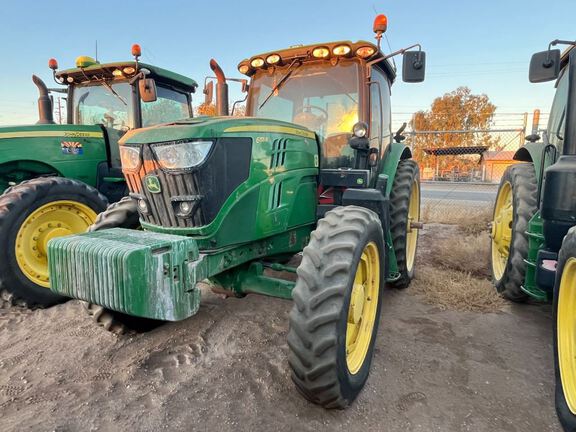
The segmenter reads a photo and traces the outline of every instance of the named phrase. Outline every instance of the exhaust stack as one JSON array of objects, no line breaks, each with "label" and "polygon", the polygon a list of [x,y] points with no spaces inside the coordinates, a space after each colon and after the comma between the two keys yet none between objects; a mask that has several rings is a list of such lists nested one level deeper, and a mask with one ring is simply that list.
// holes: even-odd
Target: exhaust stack
[{"label": "exhaust stack", "polygon": [[32,79],[35,85],[38,87],[39,93],[38,103],[39,117],[37,124],[54,124],[53,115],[52,101],[49,95],[47,87],[43,81],[37,76],[33,74]]},{"label": "exhaust stack", "polygon": [[228,86],[224,73],[221,68],[215,60],[211,58],[210,62],[210,66],[212,70],[215,74],[217,79],[216,98],[216,110],[218,116],[229,116],[228,95]]}]

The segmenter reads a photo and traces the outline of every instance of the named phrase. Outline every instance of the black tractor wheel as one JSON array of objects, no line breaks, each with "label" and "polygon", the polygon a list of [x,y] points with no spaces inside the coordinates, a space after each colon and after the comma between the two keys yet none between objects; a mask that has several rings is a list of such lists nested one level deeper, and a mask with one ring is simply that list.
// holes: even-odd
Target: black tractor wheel
[{"label": "black tractor wheel", "polygon": [[576,227],[570,230],[563,242],[559,255],[556,281],[554,291],[553,315],[554,321],[554,350],[555,372],[555,398],[557,414],[562,425],[567,432],[576,432]]},{"label": "black tractor wheel", "polygon": [[389,284],[396,288],[407,288],[414,276],[414,271],[419,230],[412,227],[412,223],[418,223],[420,219],[420,193],[419,170],[416,162],[408,159],[399,162],[390,197],[390,225],[392,240],[397,261],[399,278]]},{"label": "black tractor wheel", "polygon": [[51,238],[85,231],[95,220],[97,214],[106,208],[107,199],[95,189],[79,181],[60,177],[44,177],[30,180],[9,188],[0,198],[0,248],[5,254],[0,263],[0,288],[3,298],[11,304],[30,307],[48,307],[67,299],[49,290],[49,284],[47,254],[47,244]]},{"label": "black tractor wheel", "polygon": [[362,207],[346,206],[329,211],[320,221],[303,253],[302,261],[297,270],[298,278],[293,293],[294,304],[290,314],[288,339],[290,364],[294,383],[303,396],[312,402],[327,408],[345,408],[356,398],[368,378],[378,326],[385,277],[384,272],[385,252],[382,228],[378,216],[373,212]]},{"label": "black tractor wheel", "polygon": [[[82,302],[85,309],[98,325],[111,332],[117,334],[123,334],[130,331],[143,332],[148,331],[160,325],[160,321],[132,316],[108,309],[102,306],[86,302]],[[130,197],[124,197],[119,201],[109,206],[103,213],[99,214],[95,222],[88,230],[93,231],[114,228],[139,229],[140,224],[136,201]]]},{"label": "black tractor wheel", "polygon": [[528,252],[528,237],[526,233],[529,221],[537,210],[537,183],[533,163],[523,163],[509,166],[506,170],[501,180],[494,208],[491,232],[491,250],[490,255],[492,279],[494,285],[499,293],[507,299],[516,302],[524,302],[529,296],[521,289],[525,275],[525,262]]}]

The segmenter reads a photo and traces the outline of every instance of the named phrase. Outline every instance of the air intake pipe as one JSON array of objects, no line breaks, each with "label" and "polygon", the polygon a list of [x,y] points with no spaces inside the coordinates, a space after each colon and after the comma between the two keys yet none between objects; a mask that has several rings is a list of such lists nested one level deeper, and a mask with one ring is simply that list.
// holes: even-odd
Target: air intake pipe
[{"label": "air intake pipe", "polygon": [[211,58],[210,62],[210,66],[212,70],[216,76],[217,80],[216,95],[216,110],[218,116],[229,116],[228,95],[228,86],[224,73],[221,68],[215,60]]},{"label": "air intake pipe", "polygon": [[34,75],[33,74],[32,79],[35,85],[38,87],[39,93],[38,103],[39,117],[37,124],[54,124],[53,116],[53,112],[52,101],[49,95],[47,86],[45,84],[38,76]]}]

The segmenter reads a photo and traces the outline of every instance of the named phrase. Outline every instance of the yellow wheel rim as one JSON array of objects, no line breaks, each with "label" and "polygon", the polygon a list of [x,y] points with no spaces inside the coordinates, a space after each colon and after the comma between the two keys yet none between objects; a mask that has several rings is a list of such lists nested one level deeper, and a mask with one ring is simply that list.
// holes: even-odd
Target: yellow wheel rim
[{"label": "yellow wheel rim", "polygon": [[353,284],[348,312],[346,335],[346,355],[347,367],[351,374],[356,374],[361,368],[365,361],[370,344],[376,319],[380,282],[380,262],[378,248],[374,242],[370,242],[364,247],[356,272]]},{"label": "yellow wheel rim", "polygon": [[413,222],[419,222],[420,216],[420,186],[418,181],[414,180],[409,202],[407,227],[406,250],[406,266],[408,273],[413,269],[416,256],[416,252],[419,229],[410,227]]},{"label": "yellow wheel rim", "polygon": [[559,367],[563,391],[568,406],[572,413],[576,415],[576,258],[570,258],[565,264],[560,283],[557,310],[557,342]]},{"label": "yellow wheel rim", "polygon": [[34,283],[43,287],[49,288],[47,253],[47,244],[50,239],[57,237],[85,231],[95,220],[97,215],[90,207],[75,201],[62,200],[48,203],[33,211],[23,222],[16,236],[15,253],[17,262],[22,273]]},{"label": "yellow wheel rim", "polygon": [[491,236],[492,240],[491,245],[491,258],[493,273],[496,280],[500,280],[504,274],[509,255],[512,235],[513,211],[513,198],[512,187],[510,183],[506,181],[500,189],[496,201],[494,212],[494,218],[492,222]]}]

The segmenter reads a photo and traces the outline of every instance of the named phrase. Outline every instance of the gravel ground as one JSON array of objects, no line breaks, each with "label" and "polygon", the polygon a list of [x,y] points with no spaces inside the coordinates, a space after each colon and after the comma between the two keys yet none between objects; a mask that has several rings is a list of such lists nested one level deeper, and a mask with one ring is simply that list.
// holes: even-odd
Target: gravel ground
[{"label": "gravel ground", "polygon": [[[408,289],[404,291],[386,290],[371,377],[357,401],[346,411],[327,411],[303,400],[293,386],[288,373],[286,335],[290,302],[253,295],[242,299],[224,299],[206,291],[199,314],[182,322],[166,324],[146,334],[117,337],[94,325],[75,301],[46,310],[0,309],[0,430],[5,431],[260,431],[498,431],[539,432],[560,430],[554,413],[550,307],[546,305],[505,305],[501,311],[486,313],[443,310],[422,300]],[[424,233],[423,241],[429,245],[442,230],[438,228]]]}]

